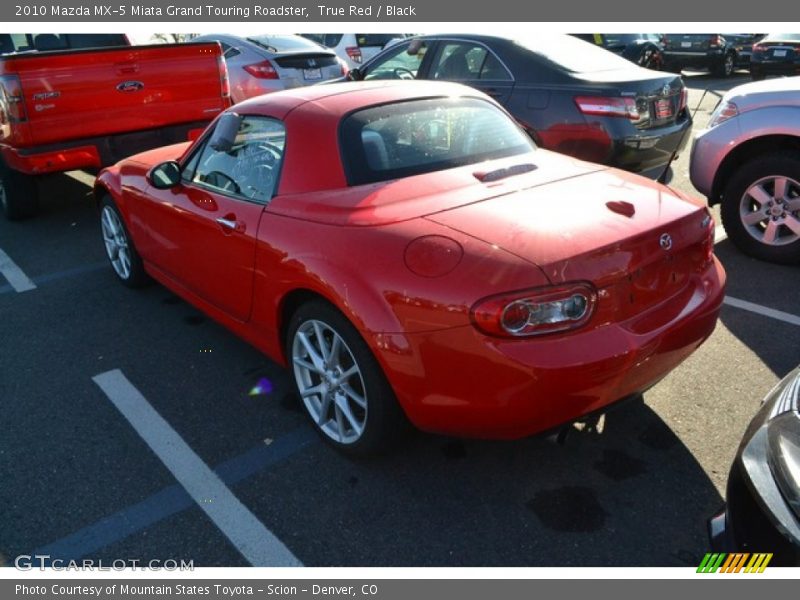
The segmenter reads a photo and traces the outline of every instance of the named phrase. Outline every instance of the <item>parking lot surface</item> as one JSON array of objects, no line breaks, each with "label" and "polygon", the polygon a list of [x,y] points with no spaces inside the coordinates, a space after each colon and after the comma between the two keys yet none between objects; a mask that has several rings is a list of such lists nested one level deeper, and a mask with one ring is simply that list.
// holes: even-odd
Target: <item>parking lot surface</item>
[{"label": "parking lot surface", "polygon": [[[306,421],[287,374],[261,354],[157,284],[135,292],[120,285],[106,262],[87,173],[54,176],[41,182],[42,211],[35,220],[0,223],[0,262],[7,277],[0,277],[0,479],[0,563],[12,564],[16,555],[37,553],[65,559],[192,560],[196,566],[245,566],[251,564],[303,564],[311,566],[585,566],[608,565],[697,566],[707,548],[706,520],[722,506],[727,473],[742,433],[766,392],[800,361],[800,269],[762,263],[740,254],[721,233],[715,250],[728,271],[728,298],[715,333],[692,357],[645,395],[645,403],[625,406],[608,414],[596,429],[573,430],[563,445],[541,437],[514,442],[465,441],[418,433],[387,457],[353,461],[324,445]],[[727,81],[687,72],[690,108],[698,107],[694,128],[703,128],[722,91],[748,80],[744,72]],[[690,193],[687,153],[674,164],[671,185]],[[275,385],[269,394],[248,395],[263,376]]]}]

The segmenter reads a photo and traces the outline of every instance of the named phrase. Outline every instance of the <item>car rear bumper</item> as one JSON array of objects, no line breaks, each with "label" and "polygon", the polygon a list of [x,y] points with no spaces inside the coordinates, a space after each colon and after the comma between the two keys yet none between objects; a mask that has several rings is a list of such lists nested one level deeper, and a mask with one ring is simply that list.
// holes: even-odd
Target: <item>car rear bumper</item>
[{"label": "car rear bumper", "polygon": [[787,76],[800,75],[800,61],[788,62],[774,62],[752,61],[750,67],[751,74],[758,76],[761,75],[785,75]]},{"label": "car rear bumper", "polygon": [[612,153],[608,165],[638,173],[656,180],[670,160],[673,154],[680,155],[686,147],[691,137],[692,120],[686,110],[685,115],[671,125],[645,130],[634,129],[614,138]]},{"label": "car rear bumper", "polygon": [[697,52],[670,50],[666,50],[663,52],[665,68],[693,68],[712,69],[721,65],[724,59],[725,53],[721,50],[705,52]]},{"label": "car rear bumper", "polygon": [[603,408],[617,401],[643,392],[660,380],[692,353],[713,332],[724,294],[725,272],[715,258],[704,272],[694,276],[683,307],[670,300],[626,321],[571,334],[512,340],[487,337],[472,326],[408,335],[382,335],[375,338],[372,345],[401,404],[412,422],[421,430],[471,437],[505,439],[520,438],[549,430]]}]

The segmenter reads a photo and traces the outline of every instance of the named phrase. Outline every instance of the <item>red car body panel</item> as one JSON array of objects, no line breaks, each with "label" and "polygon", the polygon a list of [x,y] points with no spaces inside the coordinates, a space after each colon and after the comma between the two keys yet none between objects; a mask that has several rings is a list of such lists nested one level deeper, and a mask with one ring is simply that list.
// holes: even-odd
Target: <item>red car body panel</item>
[{"label": "red car body panel", "polygon": [[[338,124],[347,113],[365,106],[422,97],[461,95],[484,97],[477,91],[450,83],[379,83],[299,89],[248,101],[230,110],[282,119],[286,129],[286,153],[278,192],[266,206],[240,202],[187,185],[157,191],[148,184],[147,173],[153,165],[185,155],[186,144],[158,149],[101,172],[97,192],[113,195],[147,268],[153,276],[283,365],[285,309],[300,294],[312,294],[328,300],[354,324],[376,357],[410,421],[423,430],[480,437],[515,438],[546,430],[651,387],[697,348],[713,331],[723,298],[726,274],[713,256],[713,224],[702,204],[647,179],[544,151],[380,183],[348,187],[339,153]],[[577,280],[593,282],[597,290],[596,310],[586,325],[571,331],[528,338],[496,338],[482,332],[472,322],[471,307],[487,296]],[[532,171],[490,183],[481,181],[480,173],[522,161],[537,165]],[[241,224],[232,234],[215,225],[219,216]],[[660,247],[661,234],[673,237],[670,249]]]},{"label": "red car body panel", "polygon": [[230,98],[224,94],[223,80],[226,73],[219,45],[206,43],[123,47],[29,53],[0,57],[0,84],[7,95],[15,97],[19,116],[0,111],[0,155],[10,169],[29,174],[43,174],[81,168],[99,168],[142,150],[173,141],[190,139],[212,119],[230,105]]}]

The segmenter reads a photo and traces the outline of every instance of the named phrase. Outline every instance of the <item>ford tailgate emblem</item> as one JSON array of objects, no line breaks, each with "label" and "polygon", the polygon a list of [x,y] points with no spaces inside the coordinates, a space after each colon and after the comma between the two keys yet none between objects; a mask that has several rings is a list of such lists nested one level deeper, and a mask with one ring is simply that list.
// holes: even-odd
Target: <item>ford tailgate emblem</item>
[{"label": "ford tailgate emblem", "polygon": [[142,90],[144,87],[144,83],[140,81],[134,81],[124,81],[120,83],[116,86],[116,89],[121,92],[133,92]]},{"label": "ford tailgate emblem", "polygon": [[671,250],[673,243],[672,237],[667,233],[665,233],[660,236],[659,243],[662,249],[666,251]]}]

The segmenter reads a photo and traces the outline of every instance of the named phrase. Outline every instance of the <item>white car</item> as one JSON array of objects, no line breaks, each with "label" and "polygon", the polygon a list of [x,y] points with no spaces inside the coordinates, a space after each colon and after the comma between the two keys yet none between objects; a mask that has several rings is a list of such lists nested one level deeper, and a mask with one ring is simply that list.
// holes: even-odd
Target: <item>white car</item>
[{"label": "white car", "polygon": [[335,51],[338,57],[345,61],[350,69],[357,68],[385,48],[409,36],[408,34],[391,33],[385,34],[363,33],[325,33],[323,34],[301,34],[303,36]]}]

